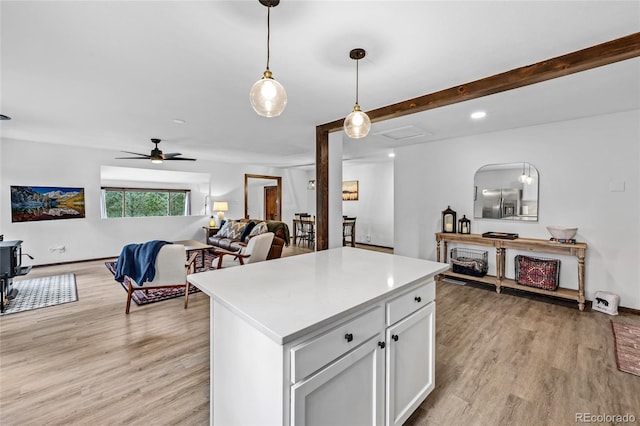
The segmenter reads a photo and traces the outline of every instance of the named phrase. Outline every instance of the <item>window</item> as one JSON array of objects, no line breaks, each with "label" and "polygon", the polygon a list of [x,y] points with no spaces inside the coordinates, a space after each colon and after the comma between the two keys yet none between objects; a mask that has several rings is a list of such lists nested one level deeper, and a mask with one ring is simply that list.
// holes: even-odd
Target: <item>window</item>
[{"label": "window", "polygon": [[132,217],[169,216],[186,216],[190,214],[190,190],[124,188],[102,187],[102,218]]}]

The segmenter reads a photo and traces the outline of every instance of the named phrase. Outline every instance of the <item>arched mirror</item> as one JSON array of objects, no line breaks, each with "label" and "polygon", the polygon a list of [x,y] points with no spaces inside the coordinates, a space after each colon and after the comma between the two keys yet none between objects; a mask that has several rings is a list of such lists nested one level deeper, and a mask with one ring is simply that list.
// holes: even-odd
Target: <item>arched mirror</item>
[{"label": "arched mirror", "polygon": [[244,185],[244,218],[248,218],[267,220],[281,220],[282,190],[282,178],[279,176],[274,176],[245,174]]},{"label": "arched mirror", "polygon": [[511,163],[486,165],[477,170],[474,176],[474,219],[493,219],[531,221],[538,222],[538,191],[539,175],[537,169],[529,163],[524,162],[520,163]]}]

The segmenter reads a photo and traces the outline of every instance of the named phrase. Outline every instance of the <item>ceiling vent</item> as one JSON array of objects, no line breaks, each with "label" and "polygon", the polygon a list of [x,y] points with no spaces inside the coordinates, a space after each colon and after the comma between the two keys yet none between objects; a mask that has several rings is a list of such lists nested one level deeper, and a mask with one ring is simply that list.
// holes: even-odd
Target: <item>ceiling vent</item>
[{"label": "ceiling vent", "polygon": [[429,133],[413,125],[405,126],[393,129],[382,131],[375,134],[378,136],[382,136],[392,140],[399,141],[411,139],[429,135]]}]

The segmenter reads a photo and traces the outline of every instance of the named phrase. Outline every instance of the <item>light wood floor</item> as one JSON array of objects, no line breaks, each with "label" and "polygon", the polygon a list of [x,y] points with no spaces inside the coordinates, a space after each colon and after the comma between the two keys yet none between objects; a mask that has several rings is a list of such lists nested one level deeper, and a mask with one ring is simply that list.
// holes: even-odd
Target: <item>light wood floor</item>
[{"label": "light wood floor", "polygon": [[[189,309],[183,310],[181,298],[141,307],[133,304],[130,316],[124,314],[126,294],[99,260],[63,265],[34,268],[28,278],[71,272],[76,273],[79,301],[62,305],[0,317],[0,425],[208,425],[209,415],[209,298],[201,293],[190,296]],[[617,371],[615,364],[613,342],[608,316],[595,312],[580,313],[577,309],[456,284],[439,283],[437,287],[436,388],[408,423],[419,425],[575,425],[575,413],[612,414],[632,413],[640,421],[640,377]],[[627,320],[639,322],[640,317],[626,314]]]},{"label": "light wood floor", "polygon": [[[614,343],[610,322],[611,316],[593,311],[579,312],[575,303],[555,304],[512,295],[519,292],[508,290],[501,294],[483,287],[472,287],[441,282],[437,284],[436,347],[436,388],[407,424],[418,425],[576,425],[576,413],[607,414],[632,414],[640,423],[640,377],[618,371],[616,367]],[[622,313],[622,319],[640,324],[640,316]]]}]

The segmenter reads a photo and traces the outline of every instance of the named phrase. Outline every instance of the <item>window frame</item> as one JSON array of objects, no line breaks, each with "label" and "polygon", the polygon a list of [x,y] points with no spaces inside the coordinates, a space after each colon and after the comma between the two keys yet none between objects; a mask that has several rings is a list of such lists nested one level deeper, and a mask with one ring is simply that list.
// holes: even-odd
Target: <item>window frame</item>
[{"label": "window frame", "polygon": [[[185,217],[191,215],[191,189],[184,189],[152,188],[124,187],[106,186],[101,186],[101,192],[104,192],[105,196],[101,198],[101,203],[105,203],[103,207],[104,214],[103,219],[131,218],[146,217]],[[167,207],[166,214],[160,216],[156,215],[150,216],[128,216],[126,213],[126,192],[166,193],[168,194]],[[122,192],[122,215],[115,217],[109,217],[106,209],[106,192]],[[179,193],[185,195],[187,204],[186,207],[186,211],[181,215],[171,215],[171,193]]]}]

